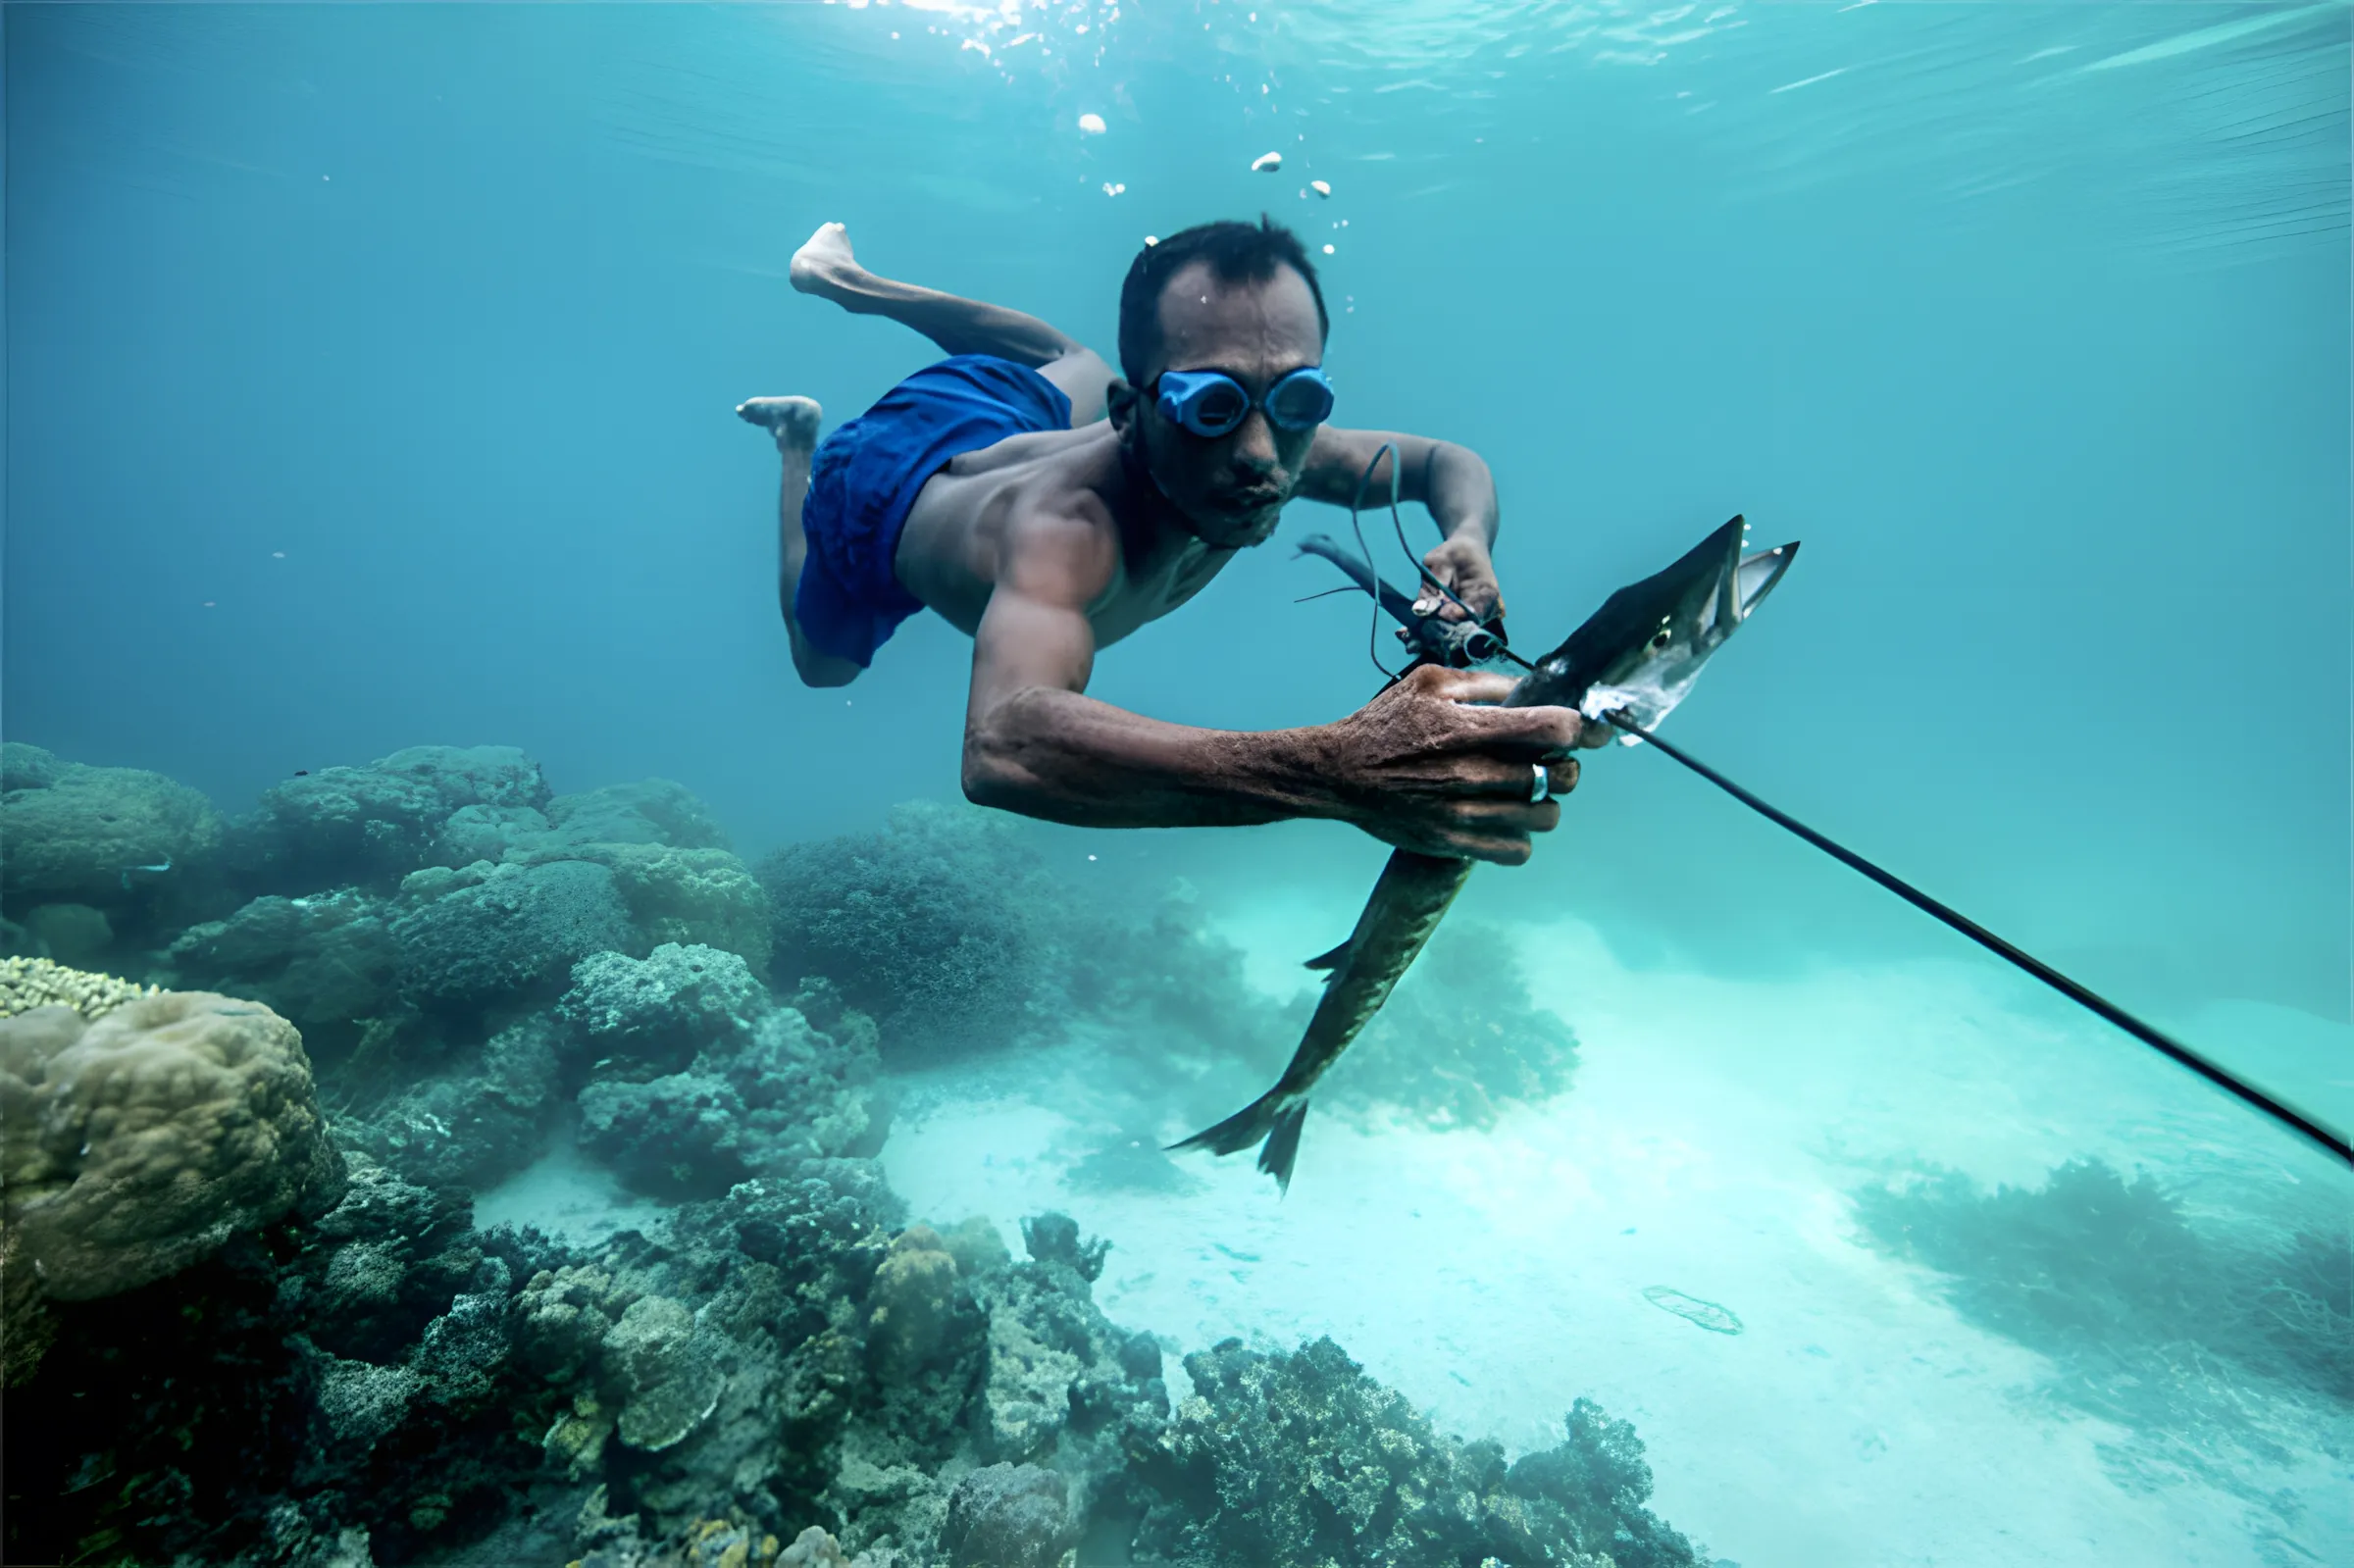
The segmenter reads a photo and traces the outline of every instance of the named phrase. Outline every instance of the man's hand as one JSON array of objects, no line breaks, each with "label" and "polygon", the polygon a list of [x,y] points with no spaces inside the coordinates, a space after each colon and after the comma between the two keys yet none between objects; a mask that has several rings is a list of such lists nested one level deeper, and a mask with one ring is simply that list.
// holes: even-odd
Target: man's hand
[{"label": "man's hand", "polygon": [[1461,601],[1460,606],[1423,580],[1412,610],[1419,616],[1437,615],[1445,621],[1463,621],[1467,605],[1471,617],[1485,624],[1501,618],[1504,608],[1487,545],[1467,531],[1449,538],[1426,554],[1422,561],[1427,572]]},{"label": "man's hand", "polygon": [[1547,768],[1551,795],[1566,794],[1577,783],[1580,765],[1566,754],[1580,742],[1581,719],[1574,710],[1559,707],[1498,708],[1513,683],[1488,672],[1454,671],[1426,665],[1418,667],[1349,718],[1325,728],[1329,747],[1322,760],[1341,810],[1335,814],[1391,844],[1425,854],[1519,865],[1530,857],[1530,835],[1556,828],[1561,810],[1555,800],[1532,801],[1536,765]]}]

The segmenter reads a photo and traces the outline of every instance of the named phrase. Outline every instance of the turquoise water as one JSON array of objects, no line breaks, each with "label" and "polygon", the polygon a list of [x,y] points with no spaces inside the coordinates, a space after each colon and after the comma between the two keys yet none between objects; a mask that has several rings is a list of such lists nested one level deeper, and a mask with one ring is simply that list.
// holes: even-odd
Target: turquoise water
[{"label": "turquoise water", "polygon": [[[956,799],[967,642],[921,617],[845,691],[801,688],[774,612],[774,451],[729,413],[751,394],[813,395],[838,424],[933,356],[922,338],[791,291],[785,262],[817,223],[840,220],[877,271],[1032,311],[1108,352],[1121,274],[1146,235],[1262,210],[1301,230],[1324,271],[1337,422],[1440,434],[1484,455],[1504,497],[1498,567],[1518,642],[1543,647],[1734,512],[1806,553],[1668,731],[1746,784],[2328,1121],[2349,1122],[2348,8],[2158,5],[956,4],[818,6],[8,8],[6,734],[73,762],[168,774],[234,816],[288,780],[424,744],[521,746],[561,793],[663,776],[693,791],[747,864],[780,847],[882,831],[895,804]],[[1330,824],[1186,834],[1023,829],[1021,899],[1105,922],[1178,898],[1170,979],[1212,1022],[1081,1008],[970,1027],[949,1049],[882,1051],[897,1108],[875,1157],[914,1220],[1065,1212],[1114,1244],[1095,1299],[1178,1357],[1230,1335],[1284,1350],[1323,1333],[1452,1433],[1540,1450],[1580,1396],[1636,1425],[1663,1518],[1733,1564],[2307,1563],[2350,1554],[2344,1170],[1642,749],[1602,753],[1528,868],[1479,871],[1455,917],[1474,945],[1409,996],[1380,1093],[1311,1122],[1287,1198],[1240,1162],[1088,1166],[1239,1105],[1288,1053],[1305,959],[1343,936],[1382,860],[1376,843]],[[1306,503],[1195,603],[1101,657],[1091,693],[1161,719],[1244,730],[1329,722],[1372,693],[1361,609],[1287,544],[1345,519]],[[1434,1130],[1415,1060],[1477,992],[1514,1041],[1573,1031],[1578,1062],[1558,1092],[1497,1087],[1489,1123]],[[657,1227],[662,1204],[566,1147],[475,1189],[476,1222]],[[82,958],[168,984],[171,929],[124,928]],[[466,1525],[372,1530],[377,1560],[458,1560]],[[2199,1338],[2224,1303],[2272,1313],[2295,1258],[2318,1259],[2290,1322]],[[359,1013],[303,1032],[332,1096]]]}]

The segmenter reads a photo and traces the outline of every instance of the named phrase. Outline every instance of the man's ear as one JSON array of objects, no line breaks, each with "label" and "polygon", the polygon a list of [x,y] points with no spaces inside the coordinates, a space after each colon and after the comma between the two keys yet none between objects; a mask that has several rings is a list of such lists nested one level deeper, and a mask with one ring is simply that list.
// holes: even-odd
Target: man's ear
[{"label": "man's ear", "polygon": [[1123,379],[1114,378],[1106,387],[1106,406],[1107,418],[1124,442],[1134,439],[1134,429],[1140,409],[1140,397],[1137,389]]}]

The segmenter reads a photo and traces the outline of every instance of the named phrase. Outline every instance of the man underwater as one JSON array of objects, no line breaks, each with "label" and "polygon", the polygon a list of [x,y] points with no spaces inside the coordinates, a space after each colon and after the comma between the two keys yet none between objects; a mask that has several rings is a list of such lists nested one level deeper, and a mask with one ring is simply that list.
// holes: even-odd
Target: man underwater
[{"label": "man underwater", "polygon": [[[1118,336],[1121,372],[1043,320],[880,277],[858,264],[842,224],[823,225],[791,260],[794,288],[921,331],[951,357],[916,373],[820,443],[818,403],[804,397],[753,398],[737,412],[772,431],[783,460],[780,592],[797,673],[813,687],[847,684],[904,618],[927,606],[975,638],[961,775],[973,802],[1057,822],[1100,828],[1237,826],[1306,817],[1345,821],[1393,845],[1427,854],[1521,864],[1578,778],[1573,747],[1605,743],[1611,733],[1563,707],[1498,708],[1511,682],[1497,674],[1423,666],[1347,718],[1322,726],[1259,733],[1212,731],[1154,721],[1084,695],[1096,652],[1188,602],[1242,549],[1265,542],[1295,496],[1348,506],[1384,441],[1394,443],[1402,496],[1425,505],[1445,535],[1424,564],[1480,620],[1503,612],[1490,555],[1500,517],[1492,476],[1472,451],[1426,437],[1332,428],[1333,394],[1320,367],[1330,323],[1313,266],[1296,235],[1264,219],[1199,225],[1142,249],[1122,285]],[[1466,612],[1425,584],[1416,611],[1459,620]]]}]

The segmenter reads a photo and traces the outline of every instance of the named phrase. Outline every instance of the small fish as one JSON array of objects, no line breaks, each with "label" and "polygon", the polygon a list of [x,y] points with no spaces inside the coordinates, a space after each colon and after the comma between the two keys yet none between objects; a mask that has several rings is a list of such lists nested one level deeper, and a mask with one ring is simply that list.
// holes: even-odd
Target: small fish
[{"label": "small fish", "polygon": [[122,887],[126,890],[129,890],[132,885],[130,880],[133,873],[148,874],[161,874],[170,872],[173,867],[173,859],[168,854],[159,864],[131,866],[122,871],[120,879]]},{"label": "small fish", "polygon": [[1254,159],[1250,166],[1253,172],[1271,173],[1280,171],[1283,161],[1280,151],[1269,151]]},{"label": "small fish", "polygon": [[[1615,592],[1555,651],[1532,667],[1506,698],[1505,706],[1575,706],[1590,723],[1617,711],[1649,730],[1686,696],[1705,663],[1775,585],[1799,549],[1795,542],[1745,555],[1743,519],[1736,516],[1664,571]],[[1237,1114],[1172,1146],[1176,1150],[1205,1148],[1224,1155],[1260,1142],[1257,1166],[1287,1190],[1312,1087],[1372,1019],[1436,929],[1467,879],[1473,862],[1398,850],[1392,854],[1349,940],[1307,963],[1327,973],[1325,989],[1294,1057],[1273,1088]],[[1313,548],[1302,546],[1359,576],[1345,551]]]}]

